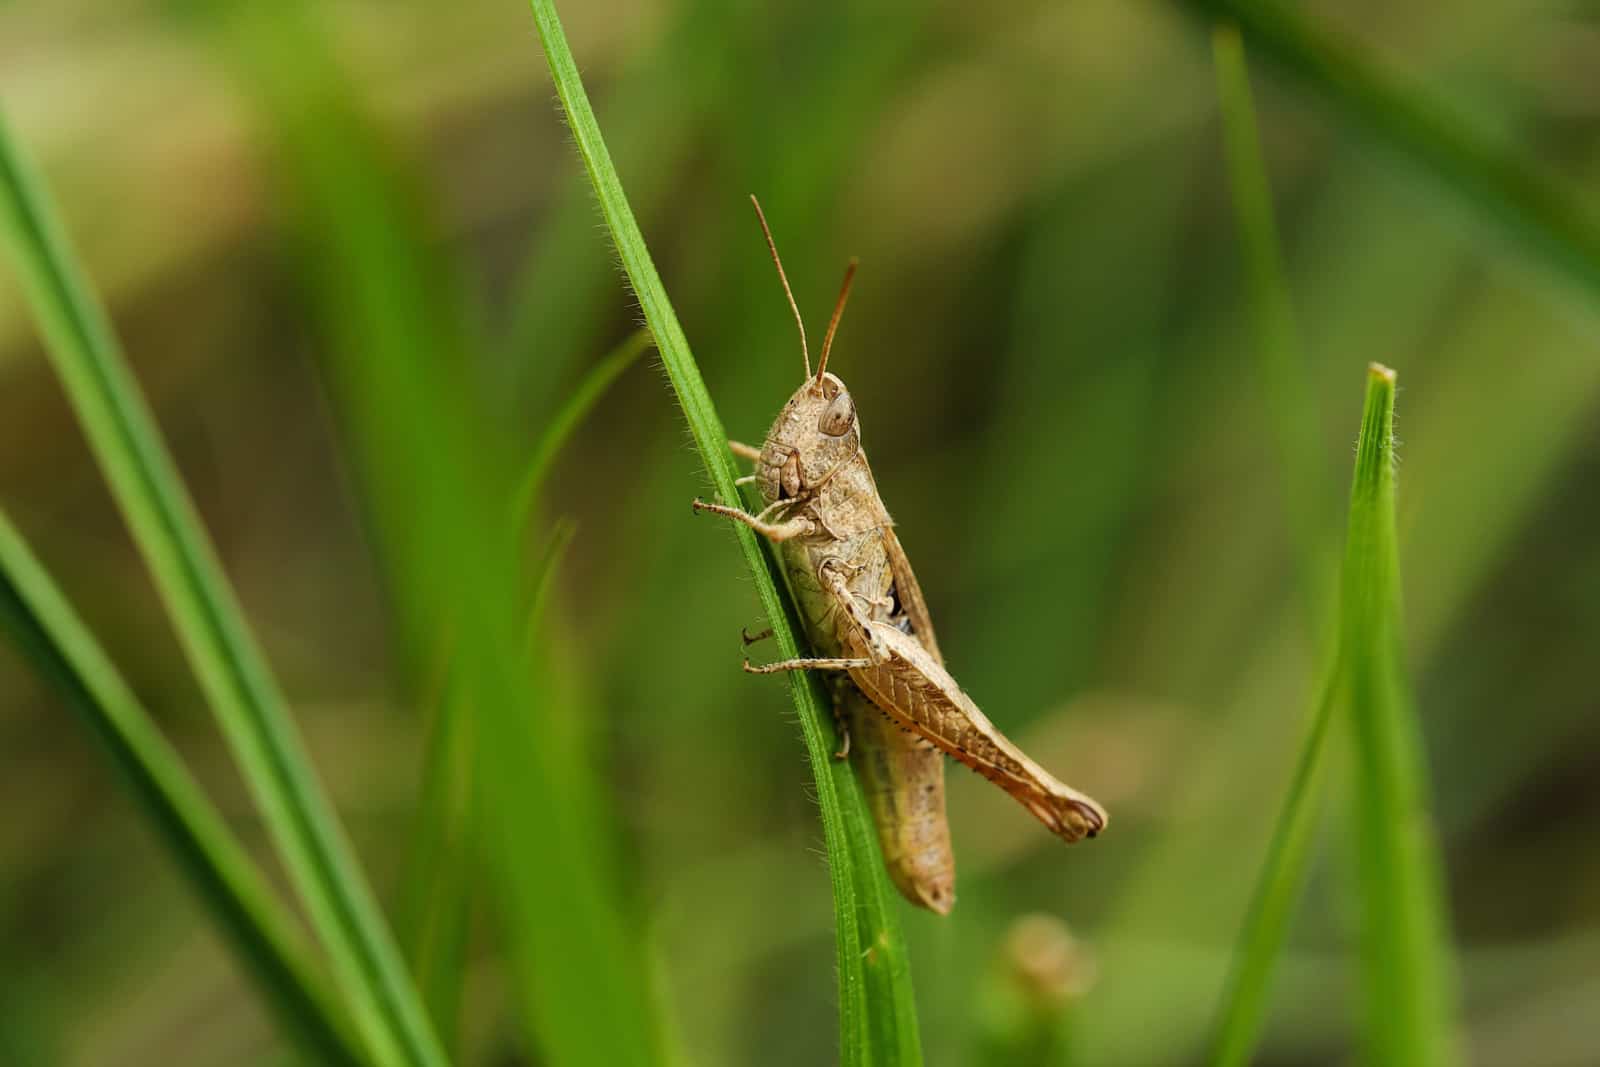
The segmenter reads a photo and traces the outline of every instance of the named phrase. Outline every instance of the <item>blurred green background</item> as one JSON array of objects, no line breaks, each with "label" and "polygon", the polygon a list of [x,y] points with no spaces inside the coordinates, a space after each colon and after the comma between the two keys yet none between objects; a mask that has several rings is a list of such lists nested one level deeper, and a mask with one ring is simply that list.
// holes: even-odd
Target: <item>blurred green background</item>
[{"label": "blurred green background", "polygon": [[[953,673],[1013,739],[1113,812],[1106,836],[1070,851],[975,775],[949,773],[960,903],[948,919],[902,909],[930,1064],[999,1062],[1018,1011],[1017,921],[1036,912],[1062,919],[1077,937],[1066,1040],[1083,1063],[1183,1063],[1199,1049],[1324,663],[1326,628],[1304,608],[1272,397],[1259,380],[1204,23],[1170,3],[747,4],[718,0],[592,0],[561,12],[631,200],[730,434],[756,441],[801,374],[795,335],[745,194],[760,194],[802,308],[819,334],[847,256],[863,262],[831,367],[853,388],[873,469],[930,601]],[[1600,862],[1596,672],[1600,656],[1600,369],[1596,309],[1484,236],[1460,204],[1257,63],[1255,89],[1299,332],[1319,480],[1297,479],[1318,528],[1338,533],[1368,360],[1400,371],[1401,529],[1408,652],[1431,763],[1471,1062],[1533,1066],[1600,1063]],[[0,5],[0,98],[17,135],[40,161],[366,866],[391,906],[405,871],[428,712],[405,698],[387,603],[318,378],[317,335],[256,120],[197,5],[166,0],[13,0]],[[647,909],[669,1016],[692,1063],[830,1063],[837,1038],[831,907],[815,808],[785,686],[739,672],[739,628],[763,625],[729,532],[687,507],[707,486],[661,374],[641,364],[618,380],[561,459],[544,516],[577,522],[555,591],[562,675],[598,714],[602,767],[627,834],[627,877]],[[580,375],[638,325],[560,112],[524,5],[475,0],[452,4],[339,2],[320,11],[349,80],[430,203],[445,260],[469,278],[491,415],[529,442]],[[7,646],[0,653],[0,1049],[26,1064],[272,1064],[284,1054],[270,1020],[86,733]],[[0,270],[0,496],[208,789],[277,876],[250,805],[38,342],[13,278]],[[1477,0],[1469,4],[1314,4],[1314,17],[1380,54],[1523,162],[1585,189],[1600,175],[1600,16],[1580,5]],[[1261,1063],[1338,1063],[1350,1056],[1353,970],[1347,850],[1336,804],[1276,992]],[[494,937],[478,938],[465,991],[472,1062],[519,1063],[503,961]]]}]

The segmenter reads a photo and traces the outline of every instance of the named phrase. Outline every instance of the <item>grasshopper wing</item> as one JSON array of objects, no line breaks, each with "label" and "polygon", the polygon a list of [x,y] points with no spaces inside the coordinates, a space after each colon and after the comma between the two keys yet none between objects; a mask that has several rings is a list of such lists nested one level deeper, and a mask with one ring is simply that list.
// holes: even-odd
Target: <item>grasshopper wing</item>
[{"label": "grasshopper wing", "polygon": [[863,693],[889,716],[1007,791],[1059,836],[1070,843],[1098,834],[1108,821],[1104,810],[1092,799],[1058,781],[1002,734],[926,649],[913,638],[888,623],[872,623],[872,635],[889,654],[881,663],[850,670],[850,676]]},{"label": "grasshopper wing", "polygon": [[894,583],[894,592],[902,609],[910,622],[913,634],[935,661],[942,665],[943,659],[924,596],[906,554],[891,525],[885,525],[881,531]]}]

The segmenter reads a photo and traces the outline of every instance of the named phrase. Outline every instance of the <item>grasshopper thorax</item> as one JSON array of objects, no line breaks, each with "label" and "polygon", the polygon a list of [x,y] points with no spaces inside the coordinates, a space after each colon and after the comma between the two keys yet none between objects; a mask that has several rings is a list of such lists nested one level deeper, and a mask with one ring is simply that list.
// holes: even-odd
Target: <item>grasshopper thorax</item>
[{"label": "grasshopper thorax", "polygon": [[769,503],[787,499],[801,499],[815,492],[860,453],[861,445],[854,401],[839,377],[825,372],[818,377],[808,378],[793,394],[770,429],[762,454],[760,476],[763,493]]}]

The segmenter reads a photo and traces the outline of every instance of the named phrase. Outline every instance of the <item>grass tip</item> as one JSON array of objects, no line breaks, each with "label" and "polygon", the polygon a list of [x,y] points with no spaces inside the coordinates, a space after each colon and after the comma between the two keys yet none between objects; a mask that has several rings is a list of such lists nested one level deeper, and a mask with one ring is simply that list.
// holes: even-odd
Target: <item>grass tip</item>
[{"label": "grass tip", "polygon": [[1370,362],[1368,366],[1369,376],[1383,381],[1392,385],[1396,380],[1396,372],[1391,368],[1376,362]]}]

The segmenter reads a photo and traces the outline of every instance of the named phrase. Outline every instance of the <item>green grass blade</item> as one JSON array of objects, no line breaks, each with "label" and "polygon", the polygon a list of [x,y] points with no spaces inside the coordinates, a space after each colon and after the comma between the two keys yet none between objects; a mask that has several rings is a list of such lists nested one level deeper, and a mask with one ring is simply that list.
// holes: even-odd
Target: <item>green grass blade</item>
[{"label": "green grass blade", "polygon": [[[848,1066],[869,1063],[919,1063],[921,1056],[904,946],[864,805],[846,764],[832,760],[831,724],[820,682],[792,671],[790,685],[814,773],[834,896],[840,1000],[841,1061]],[[606,147],[552,1],[532,0],[533,13],[558,93],[611,234],[718,498],[729,504],[741,501],[723,427],[638,227]],[[733,525],[782,658],[800,655],[796,621],[767,555],[747,527]]]},{"label": "green grass blade", "polygon": [[379,1065],[404,1064],[433,1067],[444,1062],[392,938],[304,750],[282,696],[252,635],[106,318],[73,254],[42,188],[0,122],[0,235],[12,254],[58,374],[154,580],[190,662],[260,808],[267,827],[333,966],[363,1038]]},{"label": "green grass blade", "polygon": [[524,530],[533,517],[537,501],[557,454],[616,379],[650,348],[650,335],[645,329],[632,334],[607,354],[586,373],[577,387],[554,414],[539,436],[517,492],[515,529]]},{"label": "green grass blade", "polygon": [[1340,613],[1341,676],[1353,726],[1354,826],[1359,864],[1363,982],[1369,1062],[1390,1067],[1432,1067],[1457,1061],[1453,1038],[1452,969],[1438,858],[1425,800],[1426,777],[1417,724],[1405,683],[1399,618],[1399,570],[1394,521],[1396,460],[1393,433],[1395,374],[1390,369],[1371,366],[1352,489]]},{"label": "green grass blade", "polygon": [[1300,897],[1318,823],[1328,728],[1339,699],[1339,681],[1336,668],[1316,709],[1300,753],[1234,953],[1207,1059],[1215,1067],[1241,1067],[1251,1060],[1266,1013],[1273,974],[1281,956]]},{"label": "green grass blade", "polygon": [[406,906],[399,928],[411,972],[446,1052],[456,1051],[473,903],[473,857],[469,831],[476,817],[472,806],[476,788],[470,712],[464,705],[462,681],[453,669],[445,677],[427,738],[404,895]]},{"label": "green grass blade", "polygon": [[588,723],[555,705],[548,664],[527,650],[521,559],[511,525],[512,462],[472,373],[483,365],[471,346],[458,282],[426,222],[427,204],[353,98],[340,66],[305,5],[243,6],[236,38],[248,87],[260,104],[297,220],[303,263],[326,337],[325,365],[330,395],[347,437],[405,639],[414,653],[447,654],[461,684],[476,749],[473,841],[496,881],[496,937],[518,972],[520,1001],[541,1062],[557,1065],[639,1065],[662,1059],[646,953],[615,852],[617,829],[585,743]]},{"label": "green grass blade", "polygon": [[1258,369],[1278,451],[1283,497],[1295,548],[1302,594],[1314,633],[1324,627],[1324,605],[1331,599],[1329,546],[1331,522],[1317,413],[1298,340],[1268,178],[1263,158],[1243,44],[1235,27],[1228,25],[1213,30],[1213,47],[1228,176],[1243,255]]},{"label": "green grass blade", "polygon": [[[1327,598],[1324,551],[1327,540],[1321,489],[1324,480],[1316,427],[1316,413],[1300,358],[1242,42],[1233,26],[1217,26],[1212,35],[1228,170],[1246,266],[1259,369],[1281,456],[1285,501],[1295,539],[1304,604],[1312,627],[1321,631]],[[1208,1061],[1218,1067],[1239,1067],[1250,1060],[1267,1010],[1271,982],[1301,894],[1318,820],[1328,728],[1338,696],[1338,666],[1333,664],[1300,751],[1236,945],[1211,1041]]]},{"label": "green grass blade", "polygon": [[354,1066],[367,1063],[346,1034],[343,1021],[294,931],[296,926],[220,816],[157,729],[143,707],[4,514],[0,512],[0,621],[23,654],[99,737],[154,829],[163,839],[274,1011],[306,1055],[317,1063]]},{"label": "green grass blade", "polygon": [[1252,50],[1272,61],[1380,145],[1430,179],[1526,258],[1581,290],[1591,306],[1600,301],[1600,221],[1568,187],[1526,165],[1516,150],[1492,142],[1442,105],[1410,91],[1361,50],[1320,29],[1289,5],[1261,0],[1185,0],[1189,6],[1210,17],[1235,23]]},{"label": "green grass blade", "polygon": [[[471,807],[475,787],[470,715],[463,707],[460,681],[452,671],[446,680],[425,750],[423,778],[408,885],[407,956],[445,1048],[455,1048],[464,978],[471,907],[473,857],[468,836],[475,817]],[[591,368],[539,435],[516,494],[514,531],[527,530],[556,456],[613,382],[649,348],[649,332],[640,330],[629,336]],[[571,522],[560,522],[536,570],[527,628],[531,640],[536,637],[554,571],[574,532]]]}]

